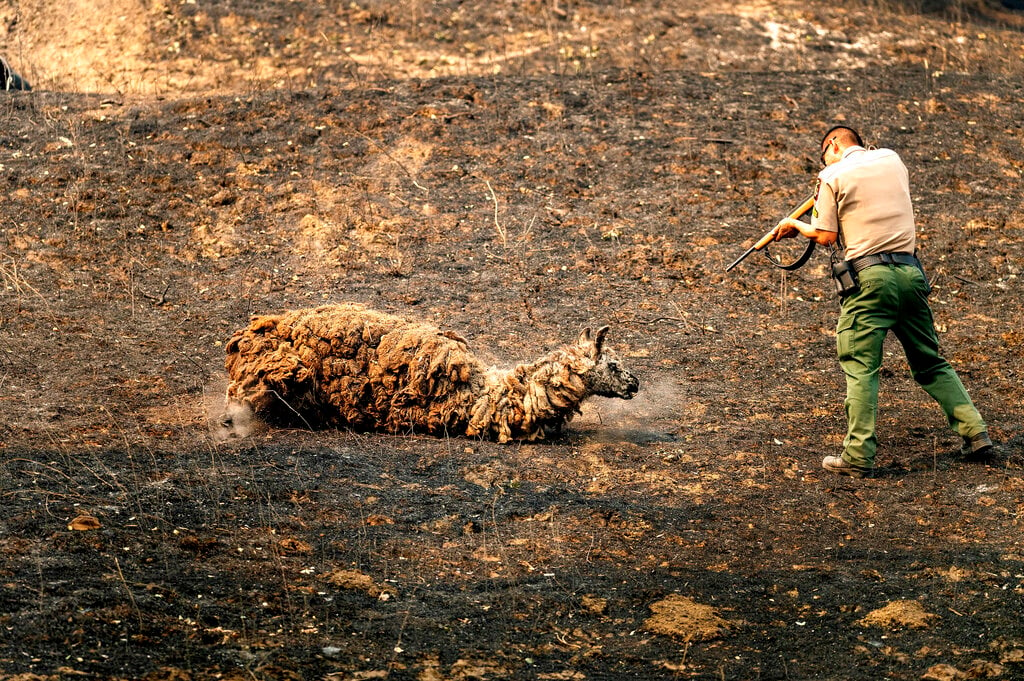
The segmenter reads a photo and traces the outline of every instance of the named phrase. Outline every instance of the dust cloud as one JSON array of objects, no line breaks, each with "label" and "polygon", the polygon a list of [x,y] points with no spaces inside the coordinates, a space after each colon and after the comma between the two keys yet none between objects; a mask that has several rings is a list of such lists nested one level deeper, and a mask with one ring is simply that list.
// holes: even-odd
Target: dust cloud
[{"label": "dust cloud", "polygon": [[631,400],[595,397],[588,400],[581,406],[581,414],[569,425],[572,430],[592,431],[587,436],[602,437],[602,430],[606,430],[608,437],[618,438],[628,433],[628,439],[648,441],[675,439],[669,432],[656,432],[657,425],[678,423],[685,409],[686,390],[685,381],[681,376],[661,376],[650,382],[641,377],[639,393]]}]

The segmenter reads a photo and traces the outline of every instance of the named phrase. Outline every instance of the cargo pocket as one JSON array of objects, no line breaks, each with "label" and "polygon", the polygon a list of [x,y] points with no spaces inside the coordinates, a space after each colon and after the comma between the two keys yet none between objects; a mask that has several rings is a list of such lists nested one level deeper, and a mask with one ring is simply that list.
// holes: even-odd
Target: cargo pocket
[{"label": "cargo pocket", "polygon": [[841,316],[837,324],[836,334],[837,352],[839,360],[843,360],[852,356],[854,333],[853,329],[855,320],[854,315]]}]

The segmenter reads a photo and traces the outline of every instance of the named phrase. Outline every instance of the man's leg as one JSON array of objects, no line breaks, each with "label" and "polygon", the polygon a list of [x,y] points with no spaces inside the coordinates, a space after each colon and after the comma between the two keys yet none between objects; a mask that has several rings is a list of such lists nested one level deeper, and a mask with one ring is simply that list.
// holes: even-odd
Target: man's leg
[{"label": "man's leg", "polygon": [[893,330],[903,347],[914,379],[941,407],[951,427],[963,437],[970,438],[986,432],[987,427],[954,369],[940,354],[938,338],[934,326],[933,315],[921,290],[914,289],[908,296],[897,324]]},{"label": "man's leg", "polygon": [[859,276],[861,289],[843,300],[842,311],[837,326],[837,354],[846,377],[847,391],[845,406],[848,427],[842,458],[851,465],[866,469],[873,468],[877,445],[875,434],[879,383],[879,374],[885,337],[889,328],[893,326],[898,308],[896,292],[891,273],[886,268],[878,267],[862,271]]},{"label": "man's leg", "polygon": [[846,377],[847,393],[844,403],[848,429],[844,443],[843,459],[852,465],[866,469],[873,468],[877,448],[876,429],[879,381],[878,377],[886,329],[872,326],[854,317],[844,329],[842,316],[837,333],[837,346],[839,360]]}]

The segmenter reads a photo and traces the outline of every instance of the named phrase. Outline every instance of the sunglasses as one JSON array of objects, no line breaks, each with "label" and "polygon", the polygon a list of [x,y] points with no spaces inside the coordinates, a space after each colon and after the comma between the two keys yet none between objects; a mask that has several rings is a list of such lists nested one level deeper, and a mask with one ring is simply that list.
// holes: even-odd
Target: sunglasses
[{"label": "sunglasses", "polygon": [[825,155],[830,145],[836,140],[835,135],[826,141],[823,147],[820,158],[821,163],[822,167],[826,165],[825,159]]}]

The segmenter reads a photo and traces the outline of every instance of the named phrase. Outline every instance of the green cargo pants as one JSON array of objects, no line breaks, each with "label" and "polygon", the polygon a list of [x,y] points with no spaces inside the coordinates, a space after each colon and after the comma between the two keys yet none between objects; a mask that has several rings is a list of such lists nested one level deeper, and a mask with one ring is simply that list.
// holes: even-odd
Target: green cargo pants
[{"label": "green cargo pants", "polygon": [[889,330],[893,331],[903,347],[914,379],[942,408],[952,428],[960,435],[970,437],[988,430],[955,371],[940,354],[932,313],[927,302],[927,285],[921,270],[911,265],[875,265],[859,272],[859,290],[843,299],[837,327],[837,347],[839,360],[847,379],[847,396],[845,402],[848,430],[844,445],[843,457],[848,463],[865,468],[873,468],[877,445],[875,434],[880,370],[883,351],[883,342]]}]

